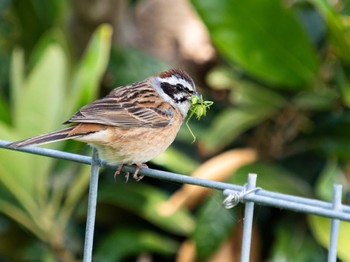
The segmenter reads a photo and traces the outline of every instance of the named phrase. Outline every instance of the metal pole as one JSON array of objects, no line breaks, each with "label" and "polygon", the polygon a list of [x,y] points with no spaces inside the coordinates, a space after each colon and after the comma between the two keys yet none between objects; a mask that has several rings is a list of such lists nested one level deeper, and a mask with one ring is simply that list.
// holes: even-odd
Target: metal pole
[{"label": "metal pole", "polygon": [[[252,234],[253,217],[254,209],[254,202],[248,202],[245,204],[244,223],[243,230],[242,243],[241,258],[241,262],[248,262],[250,259],[251,236]],[[256,187],[256,183],[257,175],[255,174],[249,174],[248,179],[247,191],[252,189]]]},{"label": "metal pole", "polygon": [[[340,221],[339,219],[332,219],[331,221],[330,234],[330,241],[328,255],[328,262],[336,262],[337,260],[337,253],[338,237],[339,233]],[[342,207],[342,185],[334,185],[333,188],[333,209],[337,211],[340,211]]]},{"label": "metal pole", "polygon": [[83,262],[91,262],[92,260],[93,241],[94,233],[95,220],[96,214],[97,196],[98,188],[99,168],[99,164],[100,164],[97,150],[93,148],[92,155],[90,182],[89,190],[88,203],[87,215],[86,224],[85,238],[84,249],[84,253]]},{"label": "metal pole", "polygon": [[[332,203],[324,201],[302,197],[273,192],[261,189],[255,194],[247,194],[246,197],[250,201],[263,205],[271,206],[288,210],[306,213],[332,218],[336,218],[345,221],[350,221],[350,206],[343,204],[341,210],[335,210]],[[189,184],[221,190],[229,189],[235,192],[242,192],[243,188],[242,186],[194,177],[157,170],[148,168],[149,169],[141,169],[139,174],[155,178],[183,184]],[[10,141],[0,140],[0,148],[5,148],[13,150],[62,159],[73,161],[85,164],[91,164],[91,157],[75,154],[50,149],[31,146],[22,148],[6,148]],[[135,167],[131,167],[125,166],[124,170],[131,172],[135,172]],[[100,165],[111,168],[105,163],[101,162]],[[113,166],[113,168],[117,168],[117,166]]]}]

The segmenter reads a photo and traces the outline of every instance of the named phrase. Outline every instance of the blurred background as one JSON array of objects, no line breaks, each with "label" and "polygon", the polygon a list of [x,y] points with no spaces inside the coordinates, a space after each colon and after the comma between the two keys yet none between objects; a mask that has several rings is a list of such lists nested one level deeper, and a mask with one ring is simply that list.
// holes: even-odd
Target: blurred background
[{"label": "blurred background", "polygon": [[[350,148],[350,9],[348,1],[334,0],[247,0],[243,1],[213,0],[46,0],[0,0],[0,138],[13,141],[60,128],[62,123],[81,106],[107,93],[114,87],[141,80],[148,76],[173,67],[183,68],[193,77],[205,99],[215,101],[206,116],[199,121],[192,119],[190,124],[198,139],[194,144],[187,129],[183,127],[172,147],[148,164],[152,168],[244,185],[248,173],[258,173],[258,186],[272,191],[331,201],[333,182],[344,185],[344,202],[349,204]],[[113,170],[103,169],[100,176],[94,249],[94,261],[239,261],[243,215],[243,205],[227,211],[222,207],[223,193],[201,188],[160,181],[146,177],[139,183],[130,180],[126,185],[123,175],[113,180]],[[90,166],[0,149],[0,261],[79,261],[82,257]],[[258,206],[255,211],[251,261],[326,261],[330,221],[323,218],[266,207]],[[70,141],[53,144],[48,147],[89,156],[92,149],[81,143]],[[340,261],[350,261],[348,249],[349,223],[341,223],[338,256]]]}]

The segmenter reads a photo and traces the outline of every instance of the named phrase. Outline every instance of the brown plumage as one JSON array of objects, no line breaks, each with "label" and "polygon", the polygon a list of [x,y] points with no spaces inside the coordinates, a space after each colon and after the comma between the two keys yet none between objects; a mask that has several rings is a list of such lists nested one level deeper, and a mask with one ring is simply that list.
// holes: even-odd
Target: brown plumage
[{"label": "brown plumage", "polygon": [[64,129],[37,136],[9,144],[8,147],[14,148],[48,143],[70,139],[74,139],[91,144],[98,150],[100,158],[110,164],[122,164],[116,173],[120,172],[123,164],[136,164],[137,168],[134,174],[134,179],[139,179],[137,173],[143,164],[163,152],[173,141],[191,105],[191,96],[197,94],[193,80],[184,71],[173,69],[150,77],[140,82],[116,88],[105,97],[97,100],[83,107],[64,123],[72,125]]}]

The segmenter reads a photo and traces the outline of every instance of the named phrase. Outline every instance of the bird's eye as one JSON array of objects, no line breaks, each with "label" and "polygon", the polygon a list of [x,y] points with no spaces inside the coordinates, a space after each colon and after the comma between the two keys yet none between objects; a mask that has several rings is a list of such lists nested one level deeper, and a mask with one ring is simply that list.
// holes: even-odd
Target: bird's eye
[{"label": "bird's eye", "polygon": [[184,86],[181,84],[177,84],[176,87],[177,90],[180,91],[184,89]]},{"label": "bird's eye", "polygon": [[195,91],[191,90],[187,87],[181,84],[176,84],[176,90],[179,91],[185,91],[191,94],[195,93],[193,92]]}]

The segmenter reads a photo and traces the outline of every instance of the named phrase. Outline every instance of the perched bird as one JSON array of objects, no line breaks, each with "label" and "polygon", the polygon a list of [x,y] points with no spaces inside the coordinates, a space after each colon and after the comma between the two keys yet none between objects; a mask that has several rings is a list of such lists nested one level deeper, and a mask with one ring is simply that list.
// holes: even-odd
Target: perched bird
[{"label": "perched bird", "polygon": [[97,149],[101,160],[105,160],[109,165],[121,164],[114,175],[120,174],[123,164],[136,164],[136,169],[133,177],[137,180],[143,178],[137,175],[141,167],[147,167],[144,163],[152,159],[167,149],[174,140],[191,106],[191,96],[198,96],[194,82],[188,74],[178,69],[172,69],[150,77],[142,81],[113,89],[107,96],[84,106],[63,124],[72,124],[69,127],[9,144],[8,147],[13,148],[50,143],[63,140],[72,139],[88,143]]}]

